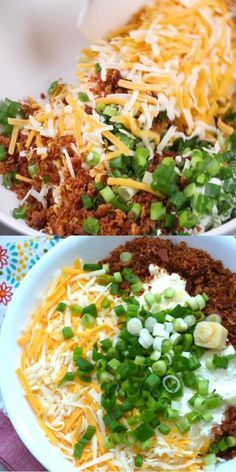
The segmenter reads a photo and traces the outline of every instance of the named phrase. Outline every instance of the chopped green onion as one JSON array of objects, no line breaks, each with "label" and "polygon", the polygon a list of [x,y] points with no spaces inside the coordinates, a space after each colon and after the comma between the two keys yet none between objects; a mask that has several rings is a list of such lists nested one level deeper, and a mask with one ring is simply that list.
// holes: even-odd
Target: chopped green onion
[{"label": "chopped green onion", "polygon": [[197,225],[199,221],[198,219],[191,211],[187,210],[186,210],[179,215],[179,224],[180,228],[184,228],[189,229],[193,228]]},{"label": "chopped green onion", "polygon": [[67,372],[64,377],[62,381],[62,383],[67,382],[73,382],[75,380],[76,374],[75,372]]},{"label": "chopped green onion", "polygon": [[169,299],[171,299],[175,297],[176,293],[176,292],[173,288],[169,287],[171,288],[167,288],[164,292],[164,298]]},{"label": "chopped green onion", "polygon": [[82,317],[81,322],[82,326],[84,329],[88,329],[93,328],[96,323],[96,321],[95,317],[89,314],[86,314]]},{"label": "chopped green onion", "polygon": [[147,424],[145,423],[143,423],[134,430],[134,435],[137,440],[141,442],[145,442],[146,441],[155,435],[155,431]]},{"label": "chopped green onion", "polygon": [[113,370],[114,370],[114,371],[118,369],[119,366],[120,368],[121,362],[117,359],[111,359],[113,360],[109,361],[107,365]]},{"label": "chopped green onion", "polygon": [[62,302],[60,303],[59,303],[57,307],[57,311],[61,312],[62,313],[66,310],[67,306],[67,304]]},{"label": "chopped green onion", "polygon": [[86,194],[81,197],[81,198],[83,205],[85,209],[89,210],[94,208],[94,204],[93,199],[88,195]]},{"label": "chopped green onion", "polygon": [[161,219],[162,216],[166,214],[166,207],[161,203],[153,203],[151,206],[151,212],[150,217],[153,221],[157,221]]},{"label": "chopped green onion", "polygon": [[92,271],[90,272],[101,270],[102,268],[102,266],[98,264],[90,264],[86,263],[88,264],[84,264],[83,269],[84,271],[88,272]]},{"label": "chopped green onion", "polygon": [[123,305],[120,305],[116,307],[115,306],[114,310],[117,317],[123,316],[126,312],[126,311]]},{"label": "chopped green onion", "polygon": [[65,340],[67,340],[71,339],[74,335],[74,333],[71,327],[67,326],[69,327],[65,327],[62,329],[62,333]]},{"label": "chopped green onion", "polygon": [[171,429],[169,426],[163,423],[162,424],[158,426],[158,429],[161,434],[166,435],[170,433]]},{"label": "chopped green onion", "polygon": [[215,394],[210,398],[206,399],[204,405],[206,410],[211,409],[215,409],[221,406],[222,404],[222,399],[219,395]]},{"label": "chopped green onion", "polygon": [[104,111],[106,107],[107,106],[103,103],[99,103],[97,104],[95,109],[98,114],[103,114]]},{"label": "chopped green onion", "polygon": [[194,411],[189,413],[188,413],[185,415],[187,420],[190,424],[195,424],[199,422],[200,420],[201,422],[201,417],[199,413]]},{"label": "chopped green onion", "polygon": [[74,348],[73,355],[73,360],[77,365],[77,361],[81,358],[83,353],[83,349],[77,346]]},{"label": "chopped green onion", "polygon": [[209,380],[203,379],[199,379],[198,384],[198,391],[201,396],[206,396],[208,394],[209,386]]},{"label": "chopped green onion", "polygon": [[213,415],[212,415],[208,412],[203,412],[201,415],[202,419],[207,423],[210,423],[213,419]]},{"label": "chopped green onion", "polygon": [[7,150],[5,146],[1,144],[0,147],[0,162],[4,162],[6,160],[7,156]]},{"label": "chopped green onion", "polygon": [[86,220],[84,221],[83,226],[84,232],[88,234],[93,234],[97,235],[100,231],[100,225],[99,221],[96,218],[90,217]]},{"label": "chopped green onion", "polygon": [[55,81],[53,81],[49,87],[47,92],[49,96],[50,96],[54,95],[58,87],[59,83],[59,81],[57,80]]},{"label": "chopped green onion", "polygon": [[210,455],[206,455],[203,459],[204,465],[206,466],[210,466],[215,464],[217,460],[215,454],[208,454]]},{"label": "chopped green onion", "polygon": [[29,175],[33,178],[37,176],[38,176],[39,172],[39,166],[36,164],[30,164],[32,165],[28,165],[28,171]]},{"label": "chopped green onion", "polygon": [[190,426],[188,421],[184,418],[181,418],[175,423],[177,428],[180,432],[181,433],[183,434],[189,431],[190,430]]},{"label": "chopped green onion", "polygon": [[133,255],[132,257],[132,253],[128,252],[122,252],[120,255],[120,260],[121,262],[126,264],[127,263],[131,262]]},{"label": "chopped green onion", "polygon": [[104,309],[106,309],[110,308],[111,304],[110,300],[106,298],[104,299],[103,299],[101,303],[101,307]]},{"label": "chopped green onion", "polygon": [[28,211],[28,207],[26,206],[24,206],[20,208],[15,208],[12,213],[13,217],[16,219],[25,219],[27,216]]},{"label": "chopped green onion", "polygon": [[96,72],[99,73],[101,72],[102,68],[100,64],[98,63],[96,63],[95,66]]},{"label": "chopped green onion", "polygon": [[130,212],[136,221],[140,216],[142,211],[142,207],[139,203],[135,203],[131,208]]},{"label": "chopped green onion", "polygon": [[105,202],[109,204],[115,199],[115,195],[111,188],[108,186],[106,187],[100,191],[100,193],[105,201]]},{"label": "chopped green onion", "polygon": [[185,323],[187,323],[188,327],[191,327],[195,325],[196,323],[196,317],[195,319],[194,315],[187,315],[184,319]]},{"label": "chopped green onion", "polygon": [[215,355],[213,359],[213,363],[216,368],[228,369],[229,360],[228,358],[223,356]]},{"label": "chopped green onion", "polygon": [[167,365],[165,361],[161,360],[157,361],[152,365],[152,368],[153,372],[159,376],[164,376],[167,370]]},{"label": "chopped green onion", "polygon": [[183,381],[185,386],[189,388],[194,388],[196,385],[196,377],[194,373],[192,372],[186,372],[183,376]]},{"label": "chopped green onion", "polygon": [[83,451],[84,449],[91,440],[93,437],[96,431],[96,427],[89,425],[79,441],[75,444],[74,451],[74,456],[76,459],[80,459],[82,457]]},{"label": "chopped green onion", "polygon": [[146,302],[149,306],[151,306],[156,303],[156,298],[154,294],[150,293],[146,293],[144,296],[144,298]]},{"label": "chopped green onion", "polygon": [[120,272],[116,272],[113,274],[115,283],[121,283],[123,280],[122,276]]},{"label": "chopped green onion", "polygon": [[140,294],[138,293],[142,292],[143,288],[143,285],[141,281],[139,281],[131,285],[131,289],[134,294]]},{"label": "chopped green onion", "polygon": [[90,100],[88,95],[86,94],[88,93],[80,92],[79,91],[78,96],[79,100],[83,103],[86,103],[90,101],[88,100]]},{"label": "chopped green onion", "polygon": [[180,333],[182,333],[186,331],[187,331],[188,327],[188,325],[182,318],[178,318],[174,320],[173,325],[173,326],[175,330],[176,331]]},{"label": "chopped green onion", "polygon": [[142,328],[142,323],[139,319],[139,318],[134,317],[129,320],[127,324],[127,330],[130,334],[134,336],[138,336]]},{"label": "chopped green onion", "polygon": [[76,363],[79,368],[82,372],[88,373],[93,371],[94,369],[94,365],[85,359],[81,357],[80,357]]},{"label": "chopped green onion", "polygon": [[216,314],[210,314],[212,315],[208,315],[205,319],[207,321],[219,323],[223,322],[222,321],[222,319],[220,315]]},{"label": "chopped green onion", "polygon": [[165,411],[164,417],[168,420],[172,420],[178,417],[179,415],[179,411],[176,409],[171,408],[167,408],[166,413]]},{"label": "chopped green onion", "polygon": [[114,105],[109,105],[105,107],[103,114],[109,116],[109,117],[113,117],[117,115],[118,113],[118,108]]},{"label": "chopped green onion", "polygon": [[145,380],[145,385],[149,390],[154,391],[155,391],[160,384],[160,377],[154,373],[152,374],[150,374]]},{"label": "chopped green onion", "polygon": [[143,463],[143,455],[142,457],[139,453],[135,458],[135,466],[138,467],[142,467]]},{"label": "chopped green onion", "polygon": [[83,314],[88,314],[94,316],[92,317],[97,317],[97,308],[95,304],[91,304],[89,305],[84,308],[83,309]]},{"label": "chopped green onion", "polygon": [[168,375],[164,377],[162,382],[164,387],[167,392],[173,394],[177,393],[181,386],[180,380],[179,380],[177,376],[172,375]]},{"label": "chopped green onion", "polygon": [[82,307],[79,305],[73,305],[73,304],[69,306],[70,311],[72,315],[77,316],[81,315],[83,311],[83,307]]},{"label": "chopped green onion", "polygon": [[92,152],[91,151],[87,157],[86,162],[90,168],[95,167],[100,163],[101,157],[99,153],[95,151]]}]

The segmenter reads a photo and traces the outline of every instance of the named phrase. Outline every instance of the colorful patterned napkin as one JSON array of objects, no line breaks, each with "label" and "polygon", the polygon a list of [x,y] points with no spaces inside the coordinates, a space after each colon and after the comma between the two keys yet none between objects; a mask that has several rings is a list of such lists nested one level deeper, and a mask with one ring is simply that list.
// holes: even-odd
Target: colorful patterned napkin
[{"label": "colorful patterned napkin", "polygon": [[[9,237],[0,236],[0,329],[6,313],[7,308],[12,299],[14,292],[27,273],[39,259],[61,240],[56,237],[52,238],[44,236],[34,238],[21,236],[15,237],[7,236]],[[0,391],[0,471],[2,466],[5,470],[24,471],[43,471],[45,470],[28,451],[17,435],[6,414]]]}]

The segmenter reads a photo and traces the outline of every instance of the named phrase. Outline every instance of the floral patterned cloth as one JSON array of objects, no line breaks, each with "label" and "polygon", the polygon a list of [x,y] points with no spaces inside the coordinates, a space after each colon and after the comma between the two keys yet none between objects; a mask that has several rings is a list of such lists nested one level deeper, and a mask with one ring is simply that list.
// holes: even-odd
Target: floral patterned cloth
[{"label": "floral patterned cloth", "polygon": [[[42,256],[46,253],[60,241],[60,239],[56,237],[43,236],[34,238],[22,236],[13,237],[15,236],[0,236],[0,330],[8,306],[12,299],[15,290],[20,284],[21,280],[25,277],[27,273]],[[0,410],[4,410],[4,405],[3,405],[0,391]]]}]

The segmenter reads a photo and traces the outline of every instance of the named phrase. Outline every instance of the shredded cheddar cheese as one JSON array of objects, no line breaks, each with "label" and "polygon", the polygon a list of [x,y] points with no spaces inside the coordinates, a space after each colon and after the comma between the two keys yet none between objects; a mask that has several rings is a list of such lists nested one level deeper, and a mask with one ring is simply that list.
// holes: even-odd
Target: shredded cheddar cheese
[{"label": "shredded cheddar cheese", "polygon": [[[103,419],[101,401],[101,388],[95,379],[85,383],[78,376],[74,381],[64,382],[65,373],[74,371],[73,360],[73,351],[75,347],[83,348],[83,355],[90,358],[94,344],[109,336],[110,340],[116,337],[119,330],[116,317],[113,308],[121,303],[121,299],[113,296],[111,300],[111,310],[102,309],[101,302],[108,287],[99,286],[94,272],[84,272],[80,264],[76,260],[74,267],[64,267],[61,272],[55,275],[42,306],[35,312],[27,330],[20,338],[19,343],[23,349],[21,365],[16,371],[24,389],[27,400],[37,415],[38,421],[48,439],[63,452],[79,470],[93,470],[97,472],[124,471],[124,464],[128,464],[131,472],[135,472],[134,459],[138,451],[135,445],[123,449],[115,448],[108,452],[104,445],[104,437],[106,433],[106,427]],[[200,440],[198,445],[186,434],[183,438],[174,427],[168,436],[158,436],[158,440],[149,451],[143,451],[145,466],[152,470],[159,472],[163,471],[163,464],[167,465],[167,470],[179,470],[189,472],[197,472],[202,464],[201,454],[207,449],[204,439]],[[70,304],[80,304],[85,305],[97,302],[99,313],[96,327],[84,329],[79,318],[70,312]],[[86,447],[81,459],[74,459],[73,452],[75,444],[80,438],[89,424],[96,427],[95,437]],[[63,326],[71,326],[74,333],[73,339],[64,340],[61,331]],[[58,311],[58,301],[66,303],[66,309],[62,313]]]}]

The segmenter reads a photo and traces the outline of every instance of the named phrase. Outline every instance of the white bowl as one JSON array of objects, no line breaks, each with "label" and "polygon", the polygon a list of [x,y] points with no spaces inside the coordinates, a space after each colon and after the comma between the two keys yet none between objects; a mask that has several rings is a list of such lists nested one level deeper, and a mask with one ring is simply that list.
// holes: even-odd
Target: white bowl
[{"label": "white bowl", "polygon": [[[6,97],[17,99],[30,95],[37,96],[48,87],[49,83],[60,77],[66,80],[74,82],[75,78],[77,57],[87,42],[79,31],[78,23],[82,22],[87,7],[91,6],[81,31],[86,34],[86,24],[89,32],[87,36],[94,38],[98,31],[104,32],[118,25],[117,21],[126,21],[122,10],[118,15],[116,11],[121,2],[113,4],[113,15],[111,15],[110,0],[49,0],[22,0],[18,2],[11,0],[1,0],[0,29],[0,44],[4,45],[0,50],[0,63],[5,65],[1,70],[1,84],[0,99]],[[0,185],[0,222],[18,234],[34,235],[38,233],[23,222],[12,218],[12,210],[20,204],[15,195]],[[214,235],[236,234],[236,218],[230,222],[210,232]],[[102,1],[102,16],[96,17],[96,4]],[[132,9],[130,5],[125,11],[129,17]],[[139,7],[145,0],[136,0]],[[104,28],[101,18],[106,24]],[[122,6],[126,0],[122,0]]]},{"label": "white bowl", "polygon": [[[22,282],[11,303],[4,321],[0,341],[0,383],[5,404],[10,418],[18,434],[28,449],[46,469],[52,471],[75,472],[76,470],[46,438],[36,419],[34,414],[25,398],[23,389],[16,374],[16,370],[20,362],[21,350],[17,343],[22,329],[26,328],[32,313],[39,303],[39,295],[45,293],[53,274],[59,269],[66,265],[72,264],[76,257],[80,257],[87,262],[96,261],[107,256],[112,249],[132,238],[128,237],[111,237],[107,238],[85,237],[76,238],[70,237],[60,243],[38,262]],[[207,250],[215,258],[220,258],[228,268],[235,271],[236,251],[236,241],[233,237],[224,238],[195,237],[187,239],[187,243],[191,246]],[[236,459],[218,466],[217,472],[234,472],[236,468]],[[174,241],[179,242],[185,238],[177,237]]]}]

